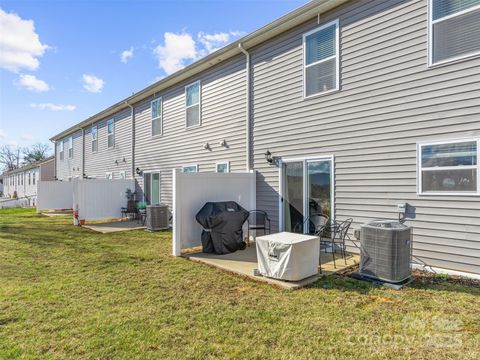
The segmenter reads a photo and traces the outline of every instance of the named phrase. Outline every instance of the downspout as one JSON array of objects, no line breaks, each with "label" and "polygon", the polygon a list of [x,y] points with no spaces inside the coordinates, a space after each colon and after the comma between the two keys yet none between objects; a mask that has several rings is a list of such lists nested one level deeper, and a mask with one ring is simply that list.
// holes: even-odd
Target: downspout
[{"label": "downspout", "polygon": [[240,42],[238,45],[239,50],[246,56],[246,171],[249,172],[252,170],[251,161],[250,152],[251,152],[250,145],[251,141],[250,137],[251,131],[250,100],[251,102],[250,85],[250,56],[249,52],[244,49]]},{"label": "downspout", "polygon": [[85,130],[86,129],[82,128],[82,161],[81,174],[80,178],[83,179],[86,177],[85,168]]},{"label": "downspout", "polygon": [[129,108],[130,106],[131,112],[132,127],[131,129],[132,133],[131,146],[131,175],[132,179],[135,179],[135,119],[134,106],[130,105],[126,100],[125,103]]}]

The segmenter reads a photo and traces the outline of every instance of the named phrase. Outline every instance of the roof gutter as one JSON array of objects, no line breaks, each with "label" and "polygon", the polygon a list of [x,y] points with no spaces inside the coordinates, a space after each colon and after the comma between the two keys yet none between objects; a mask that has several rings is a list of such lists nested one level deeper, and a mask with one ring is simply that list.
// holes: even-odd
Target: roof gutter
[{"label": "roof gutter", "polygon": [[250,80],[251,76],[250,75],[250,53],[244,49],[242,43],[238,43],[238,49],[245,55],[246,59],[246,67],[245,71],[246,85],[245,93],[246,103],[246,159],[246,171],[248,172],[252,169],[251,162],[251,156],[250,152],[251,148],[250,142],[251,126],[251,115],[250,107],[251,103]]}]

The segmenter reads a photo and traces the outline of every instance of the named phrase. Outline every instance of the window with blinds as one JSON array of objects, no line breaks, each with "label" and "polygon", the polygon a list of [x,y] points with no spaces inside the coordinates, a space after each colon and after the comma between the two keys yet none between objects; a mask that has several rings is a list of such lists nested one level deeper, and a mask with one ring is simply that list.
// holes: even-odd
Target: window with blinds
[{"label": "window with blinds", "polygon": [[161,135],[162,133],[162,98],[158,98],[152,101],[151,102],[151,132],[152,136]]},{"label": "window with blinds", "polygon": [[480,0],[430,0],[430,65],[456,60],[473,55],[480,54]]},{"label": "window with blinds", "polygon": [[303,35],[304,61],[304,96],[308,97],[339,90],[339,25],[338,20],[335,20],[309,32]]},{"label": "window with blinds", "polygon": [[185,87],[186,105],[186,128],[196,127],[201,125],[201,94],[200,81],[198,81]]},{"label": "window with blinds", "polygon": [[107,121],[107,147],[109,148],[113,148],[114,146],[115,141],[114,140],[114,119],[111,119]]}]

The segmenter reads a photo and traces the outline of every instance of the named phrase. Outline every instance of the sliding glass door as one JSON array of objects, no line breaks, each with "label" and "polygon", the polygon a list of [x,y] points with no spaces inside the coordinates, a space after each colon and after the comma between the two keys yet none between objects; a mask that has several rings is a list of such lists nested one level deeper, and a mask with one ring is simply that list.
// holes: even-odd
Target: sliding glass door
[{"label": "sliding glass door", "polygon": [[160,172],[152,172],[150,173],[144,173],[144,198],[145,202],[149,205],[155,205],[160,204]]},{"label": "sliding glass door", "polygon": [[306,219],[315,214],[321,214],[333,219],[333,158],[328,158],[308,159],[284,161],[281,169],[283,173],[282,178],[283,183],[282,194],[283,227],[285,231],[291,232],[308,233],[311,229]]}]

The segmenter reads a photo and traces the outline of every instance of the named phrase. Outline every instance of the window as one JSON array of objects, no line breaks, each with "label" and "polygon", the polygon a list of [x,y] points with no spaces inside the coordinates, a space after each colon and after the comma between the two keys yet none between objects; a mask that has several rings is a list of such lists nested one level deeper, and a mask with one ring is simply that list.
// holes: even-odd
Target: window
[{"label": "window", "polygon": [[429,10],[429,64],[432,65],[452,61],[473,55],[480,54],[480,0],[429,0],[430,5]]},{"label": "window", "polygon": [[114,119],[111,119],[107,121],[107,144],[108,148],[113,148],[114,146]]},{"label": "window", "polygon": [[105,175],[105,179],[112,180],[113,178],[113,173],[111,172],[106,172]]},{"label": "window", "polygon": [[154,99],[151,103],[151,132],[152,136],[154,136],[162,134],[162,98]]},{"label": "window", "polygon": [[97,133],[97,127],[95,124],[91,129],[91,142],[92,140],[91,147],[91,151],[93,152],[97,152],[98,148]]},{"label": "window", "polygon": [[35,185],[36,181],[36,174],[34,171],[33,176],[33,185]]},{"label": "window", "polygon": [[304,61],[304,97],[308,97],[316,95],[325,94],[339,89],[339,21],[335,20],[303,35]]},{"label": "window", "polygon": [[147,204],[151,205],[155,205],[160,204],[160,172],[148,172],[144,174],[144,199]]},{"label": "window", "polygon": [[200,80],[194,83],[185,87],[186,101],[186,127],[189,128],[199,126],[201,125],[201,95]]},{"label": "window", "polygon": [[69,158],[73,158],[73,137],[71,137],[73,136],[69,137],[68,142],[68,152]]},{"label": "window", "polygon": [[216,172],[219,173],[228,173],[229,171],[229,162],[219,162],[221,163],[216,163]]},{"label": "window", "polygon": [[64,143],[62,139],[59,144],[59,154],[60,160],[64,160]]},{"label": "window", "polygon": [[28,185],[31,185],[31,173],[28,173]]},{"label": "window", "polygon": [[187,165],[182,167],[182,172],[187,173],[194,173],[198,172],[198,165],[196,164],[192,164],[194,165]]},{"label": "window", "polygon": [[429,144],[423,144],[419,145],[419,194],[480,194],[480,190],[478,179],[480,171],[480,167],[478,163],[480,143],[480,140],[471,140],[467,141],[460,141]]}]

